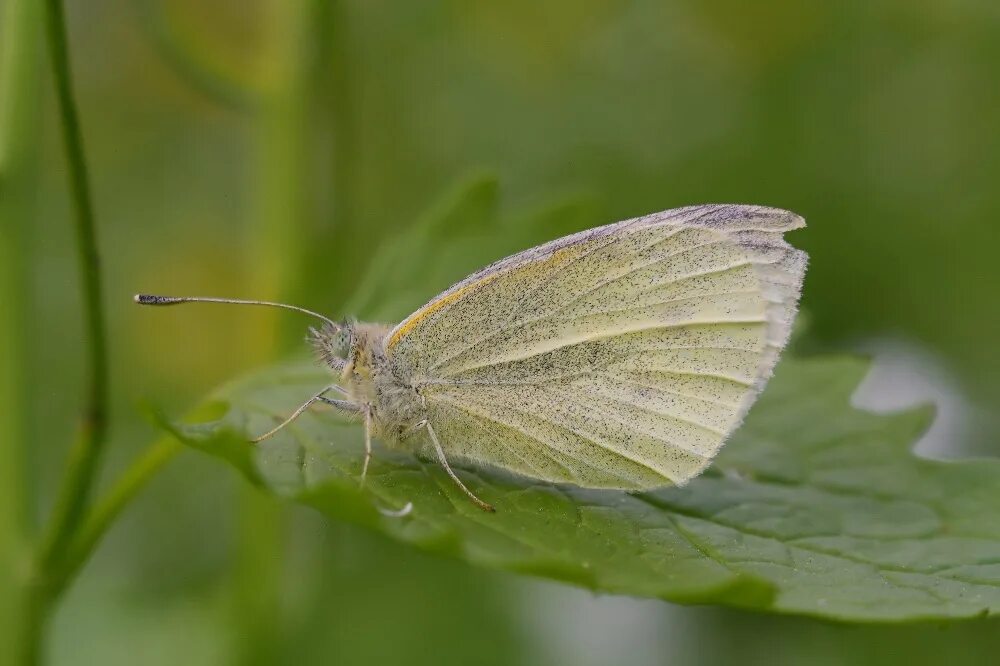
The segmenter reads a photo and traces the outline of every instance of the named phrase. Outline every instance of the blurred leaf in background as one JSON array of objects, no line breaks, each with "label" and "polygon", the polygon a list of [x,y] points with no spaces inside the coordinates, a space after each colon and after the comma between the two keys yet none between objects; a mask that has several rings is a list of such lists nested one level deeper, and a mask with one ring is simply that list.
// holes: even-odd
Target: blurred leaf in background
[{"label": "blurred leaf in background", "polygon": [[[1000,12],[991,0],[931,4],[881,0],[865,3],[603,0],[489,3],[384,1],[95,0],[67,4],[77,89],[101,231],[113,353],[114,424],[109,477],[155,435],[133,406],[145,394],[172,413],[182,412],[211,386],[295,347],[300,321],[210,307],[155,313],[134,309],[129,296],[140,290],[263,297],[270,291],[313,309],[368,318],[396,319],[487,261],[578,228],[684,204],[723,201],[776,205],[802,214],[811,225],[794,239],[812,258],[803,302],[813,321],[804,348],[868,346],[873,339],[906,342],[912,369],[924,373],[923,356],[941,368],[965,420],[944,435],[946,453],[997,451],[1000,362],[993,339],[1000,328],[1000,268],[993,256],[1000,210],[1000,86]],[[315,662],[497,663],[757,663],[980,663],[997,648],[994,622],[944,627],[855,628],[608,598],[471,570],[289,508],[272,535],[278,654]],[[114,528],[55,619],[53,663],[192,663],[245,662],[232,587],[254,584],[232,575],[242,547],[238,482],[207,458],[185,455],[160,476]],[[31,159],[39,164],[24,215],[27,317],[14,322],[30,339],[21,398],[40,497],[49,499],[75,425],[82,372],[76,276],[51,86],[39,85]],[[463,238],[469,251],[435,255],[433,237],[418,242],[407,234],[422,212],[452,203],[458,182],[478,182],[478,197],[447,220],[438,231]],[[392,288],[384,293],[361,281],[380,249],[395,247],[400,259],[385,267]]]}]

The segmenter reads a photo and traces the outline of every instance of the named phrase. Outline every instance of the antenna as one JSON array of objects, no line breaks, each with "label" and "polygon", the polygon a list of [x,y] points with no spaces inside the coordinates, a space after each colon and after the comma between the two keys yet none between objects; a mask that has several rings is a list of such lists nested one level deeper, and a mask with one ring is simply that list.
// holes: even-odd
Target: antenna
[{"label": "antenna", "polygon": [[138,294],[133,297],[135,302],[142,305],[165,306],[196,302],[265,306],[297,311],[321,319],[337,330],[341,330],[341,325],[322,315],[307,309],[292,305],[268,301],[235,299],[211,297],[174,297],[143,294]]}]

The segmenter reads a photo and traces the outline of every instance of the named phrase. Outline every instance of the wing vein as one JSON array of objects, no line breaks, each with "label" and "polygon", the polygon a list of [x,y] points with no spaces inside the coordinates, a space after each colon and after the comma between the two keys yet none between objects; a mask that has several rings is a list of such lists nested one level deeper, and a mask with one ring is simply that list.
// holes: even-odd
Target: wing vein
[{"label": "wing vein", "polygon": [[[632,307],[606,310],[601,310],[591,311],[578,316],[580,317],[609,314],[622,314],[647,308],[684,302],[719,296],[753,294],[759,294],[759,291],[751,290],[736,290],[738,291],[716,292],[696,295],[654,302]],[[574,319],[566,319],[565,321],[571,321]]]},{"label": "wing vein", "polygon": [[599,374],[603,375],[615,381],[619,381],[641,387],[664,392],[681,398],[700,401],[721,407],[728,408],[735,410],[739,408],[740,404],[716,400],[683,392],[630,378],[625,375],[616,375],[606,371],[599,371]]},{"label": "wing vein", "polygon": [[645,322],[615,330],[603,330],[582,335],[572,336],[558,340],[554,346],[542,345],[538,348],[530,350],[525,354],[506,359],[498,362],[488,361],[468,366],[463,366],[453,371],[450,377],[458,373],[510,362],[521,361],[560,349],[571,346],[643,331],[675,328],[698,325],[717,324],[767,323],[767,319],[756,319],[738,318],[736,319],[717,319],[695,320],[678,323],[656,322]]},{"label": "wing vein", "polygon": [[654,372],[659,372],[676,375],[687,376],[705,377],[724,380],[734,383],[747,388],[754,386],[754,382],[731,376],[718,373],[700,372],[688,370],[664,368],[664,369],[657,368],[652,370]]}]

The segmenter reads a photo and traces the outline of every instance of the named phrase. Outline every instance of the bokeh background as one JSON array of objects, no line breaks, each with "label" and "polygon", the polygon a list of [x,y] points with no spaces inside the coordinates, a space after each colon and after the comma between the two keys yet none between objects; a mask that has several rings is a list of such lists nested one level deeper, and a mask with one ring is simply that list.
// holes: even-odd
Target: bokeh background
[{"label": "bokeh background", "polygon": [[[803,302],[808,321],[799,347],[809,354],[859,350],[874,357],[875,371],[858,396],[858,403],[884,410],[933,399],[941,416],[919,450],[932,456],[997,455],[1000,426],[1000,262],[1000,5],[992,0],[822,2],[709,0],[508,0],[504,2],[352,0],[91,0],[67,3],[75,80],[96,204],[110,324],[114,422],[105,481],[158,436],[135,407],[144,398],[180,414],[220,381],[298,349],[306,322],[295,316],[211,306],[153,312],[131,306],[134,291],[282,299],[341,315],[375,252],[467,181],[496,176],[504,231],[480,236],[478,252],[495,257],[539,241],[532,221],[553,211],[571,229],[696,202],[758,203],[793,209],[810,223],[790,240],[812,255]],[[427,555],[261,496],[217,462],[189,452],[164,471],[115,526],[57,613],[50,644],[53,664],[619,664],[846,664],[987,663],[1000,646],[996,622],[863,628],[606,596],[486,571]],[[24,312],[1,308],[23,328],[24,387],[3,412],[20,414],[30,448],[26,479],[37,491],[36,515],[48,511],[77,418],[83,379],[79,292],[63,154],[39,25],[35,73],[2,86],[23,101],[17,127],[18,161],[4,204],[8,256],[19,256]],[[429,252],[427,285],[414,285],[413,308],[456,278],[449,255]]]}]

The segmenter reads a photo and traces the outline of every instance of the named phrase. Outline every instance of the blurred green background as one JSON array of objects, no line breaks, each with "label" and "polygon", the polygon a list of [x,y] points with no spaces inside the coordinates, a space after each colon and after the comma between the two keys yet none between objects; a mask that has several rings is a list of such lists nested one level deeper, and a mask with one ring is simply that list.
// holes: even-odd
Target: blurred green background
[{"label": "blurred green background", "polygon": [[[104,479],[111,478],[157,436],[134,407],[142,397],[179,414],[218,382],[299,348],[305,322],[293,315],[209,307],[153,312],[131,305],[134,291],[281,299],[341,315],[373,253],[463,181],[484,171],[498,176],[504,216],[527,221],[533,212],[566,205],[569,226],[584,227],[690,203],[739,202],[786,207],[805,216],[810,226],[790,239],[812,255],[803,303],[809,322],[801,346],[811,353],[850,348],[875,354],[877,370],[861,402],[883,408],[934,398],[943,412],[927,451],[936,455],[997,454],[1000,392],[1000,264],[996,260],[1000,196],[1000,4],[990,0],[843,2],[700,0],[508,0],[504,2],[352,0],[92,0],[67,3],[74,73],[98,219],[112,352],[114,431]],[[852,627],[594,595],[557,585],[486,572],[420,553],[257,495],[218,463],[190,452],[173,463],[124,514],[66,598],[51,630],[52,664],[276,664],[280,663],[535,664],[799,664],[986,663],[1000,646],[1000,625],[983,621],[954,626]],[[19,96],[15,159],[4,183],[4,256],[23,268],[23,313],[5,306],[0,317],[19,317],[24,388],[4,411],[21,413],[38,516],[48,512],[78,416],[83,378],[79,293],[63,153],[39,24],[29,77],[4,81],[1,94]],[[499,254],[540,241],[526,222],[481,240]],[[10,0],[0,0],[0,35],[11,35]],[[444,277],[451,264],[431,253],[427,273]],[[410,306],[417,307],[441,286],[430,280]]]}]

